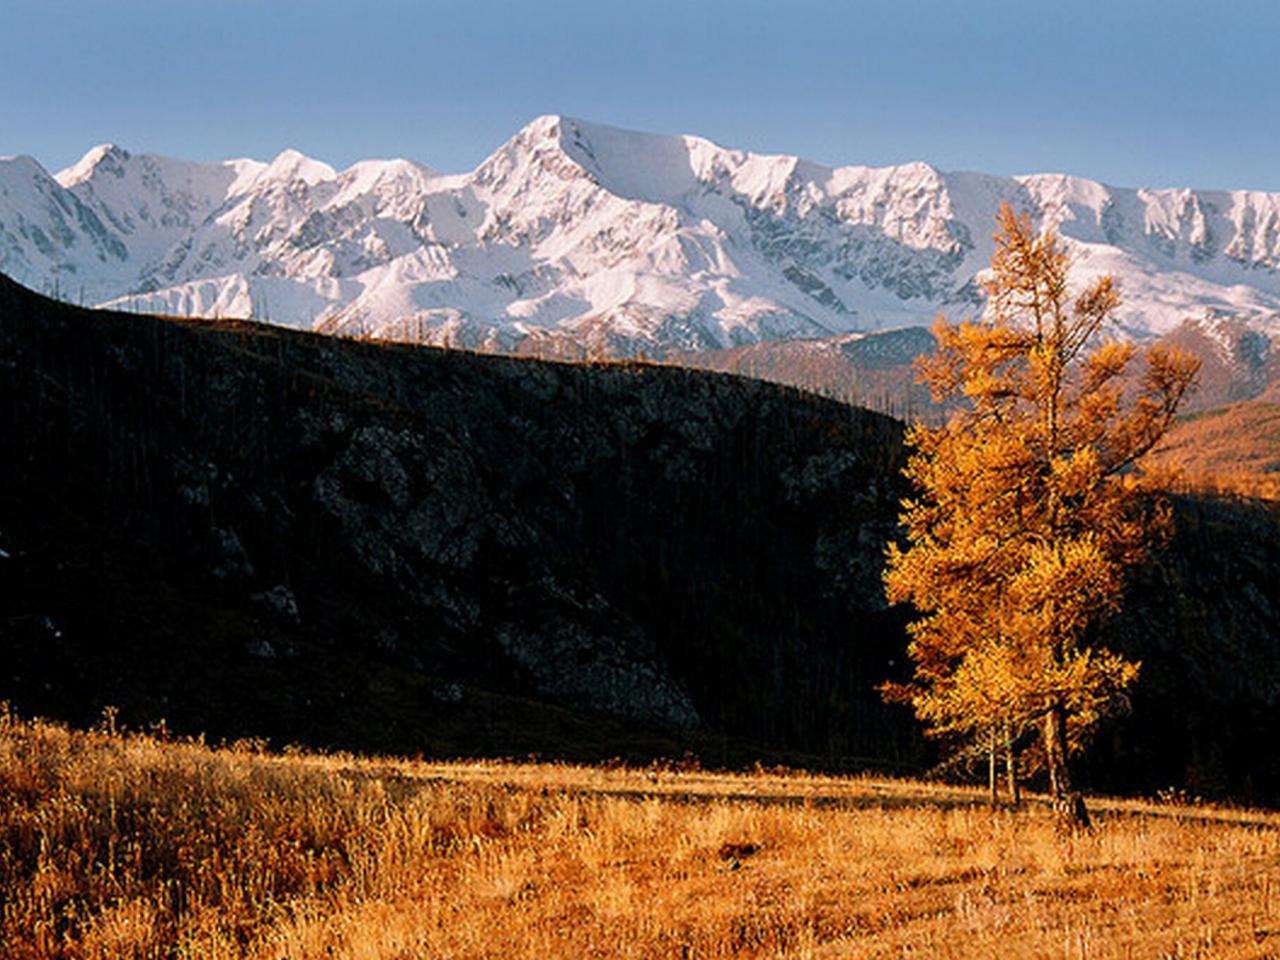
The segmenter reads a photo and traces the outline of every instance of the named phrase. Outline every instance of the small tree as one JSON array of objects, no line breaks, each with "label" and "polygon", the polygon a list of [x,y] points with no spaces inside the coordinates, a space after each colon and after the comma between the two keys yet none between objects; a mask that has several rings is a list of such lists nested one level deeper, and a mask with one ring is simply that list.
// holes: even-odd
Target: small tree
[{"label": "small tree", "polygon": [[907,546],[889,545],[885,584],[890,601],[911,602],[922,615],[910,626],[913,682],[885,687],[886,696],[910,702],[932,733],[995,737],[997,732],[1035,724],[1054,799],[1077,820],[1086,816],[1072,794],[1066,758],[1136,678],[1139,665],[1087,641],[1091,625],[1120,603],[1125,573],[1171,525],[1167,503],[1140,495],[1126,473],[1162,436],[1195,378],[1199,361],[1180,352],[1153,347],[1140,377],[1126,376],[1137,352],[1131,344],[1102,339],[1104,324],[1119,302],[1113,279],[1106,275],[1072,299],[1068,291],[1069,256],[1052,231],[1034,234],[1030,220],[1003,205],[999,214],[988,294],[988,319],[951,324],[941,315],[933,328],[939,350],[917,366],[936,399],[961,401],[945,427],[914,425],[907,435],[913,451],[905,471],[918,493],[902,505]]}]

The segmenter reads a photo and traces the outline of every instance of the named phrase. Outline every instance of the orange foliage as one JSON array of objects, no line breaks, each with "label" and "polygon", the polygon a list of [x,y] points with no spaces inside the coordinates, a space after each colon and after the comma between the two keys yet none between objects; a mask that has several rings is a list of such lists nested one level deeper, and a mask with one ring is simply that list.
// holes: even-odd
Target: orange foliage
[{"label": "orange foliage", "polygon": [[891,601],[913,603],[922,616],[910,627],[914,682],[886,688],[886,695],[909,701],[934,733],[978,734],[1037,725],[1054,793],[1063,796],[1069,788],[1065,760],[1138,675],[1138,664],[1086,642],[1088,626],[1120,603],[1125,569],[1140,560],[1149,544],[1169,530],[1169,511],[1121,479],[1167,430],[1198,369],[1198,361],[1183,353],[1153,347],[1136,391],[1126,393],[1124,373],[1137,355],[1133,346],[1103,339],[1103,325],[1120,301],[1113,280],[1105,276],[1072,299],[1068,291],[1069,258],[1053,233],[1034,234],[1029,219],[1005,206],[1001,209],[988,289],[990,319],[952,324],[940,316],[934,327],[939,352],[919,363],[919,372],[939,402],[960,395],[967,400],[943,427],[913,426],[908,439],[915,450],[905,470],[919,494],[902,505],[907,546],[889,545],[885,585]]}]

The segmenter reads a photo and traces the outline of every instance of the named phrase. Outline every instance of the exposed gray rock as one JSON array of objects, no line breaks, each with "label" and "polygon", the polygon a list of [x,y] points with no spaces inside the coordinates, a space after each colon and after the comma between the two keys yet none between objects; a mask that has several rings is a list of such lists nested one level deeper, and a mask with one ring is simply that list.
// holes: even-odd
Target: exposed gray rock
[{"label": "exposed gray rock", "polygon": [[218,580],[236,579],[251,579],[254,574],[253,566],[239,536],[234,530],[218,527],[210,527],[210,543],[213,553],[209,569],[210,574]]},{"label": "exposed gray rock", "polygon": [[258,637],[249,641],[246,646],[246,652],[252,657],[262,659],[273,659],[278,655],[275,647],[269,639]]},{"label": "exposed gray rock", "polygon": [[499,624],[495,631],[500,647],[531,675],[540,693],[560,700],[579,703],[596,710],[647,722],[687,728],[699,725],[699,716],[687,694],[652,663],[635,657],[627,648],[626,638],[593,636],[571,621],[553,620],[534,630],[512,623]]},{"label": "exposed gray rock", "polygon": [[465,694],[461,683],[440,683],[431,688],[431,696],[436,702],[448,704],[460,704],[464,699]]},{"label": "exposed gray rock", "polygon": [[277,584],[268,590],[250,595],[251,599],[281,620],[295,624],[299,623],[301,619],[296,599],[293,593],[285,585]]}]

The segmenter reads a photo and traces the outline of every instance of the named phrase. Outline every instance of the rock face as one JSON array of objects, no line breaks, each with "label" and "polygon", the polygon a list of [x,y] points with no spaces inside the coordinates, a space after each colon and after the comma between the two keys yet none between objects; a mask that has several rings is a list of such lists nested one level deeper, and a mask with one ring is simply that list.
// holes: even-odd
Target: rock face
[{"label": "rock face", "polygon": [[[755,380],[650,364],[572,365],[407,346],[369,344],[245,323],[195,323],[81,310],[41,299],[0,278],[0,696],[21,709],[89,721],[108,703],[134,723],[166,718],[178,729],[434,755],[530,753],[593,759],[695,750],[708,762],[746,762],[762,756],[837,767],[876,765],[920,772],[936,757],[909,714],[881,703],[875,685],[903,674],[907,611],[885,608],[879,579],[885,542],[894,534],[903,454],[900,425],[886,417]],[[1280,800],[1280,762],[1246,747],[1280,736],[1280,609],[1274,589],[1280,542],[1275,514],[1237,504],[1184,502],[1177,541],[1138,577],[1133,598],[1106,636],[1145,664],[1132,715],[1107,726],[1086,771],[1095,785],[1147,791],[1186,784],[1203,793]]]},{"label": "rock face", "polygon": [[[5,282],[0,303],[5,506],[0,529],[27,558],[60,562],[63,513],[94,534],[159,555],[167,583],[236,620],[237,650],[281,666],[333,656],[380,663],[397,670],[671,729],[713,728],[797,748],[810,742],[812,719],[848,679],[811,671],[811,664],[848,658],[849,623],[864,623],[879,647],[895,639],[880,595],[876,563],[848,546],[882,543],[890,528],[899,427],[887,418],[751,381],[648,365],[574,366],[418,348],[376,346],[252,325],[196,324],[79,311],[33,298]],[[132,611],[89,605],[63,617],[87,647],[99,631],[157,631]],[[200,657],[229,657],[213,637],[217,653],[156,640],[147,647],[168,687]],[[84,680],[94,700],[132,692],[121,663]],[[203,631],[177,607],[164,607],[162,632]],[[855,701],[882,720],[869,675]],[[870,750],[871,726],[837,735]],[[0,681],[20,702],[30,689],[11,677]],[[149,598],[136,604],[154,610],[174,601]],[[131,569],[116,572],[133,581],[152,575]]]}]

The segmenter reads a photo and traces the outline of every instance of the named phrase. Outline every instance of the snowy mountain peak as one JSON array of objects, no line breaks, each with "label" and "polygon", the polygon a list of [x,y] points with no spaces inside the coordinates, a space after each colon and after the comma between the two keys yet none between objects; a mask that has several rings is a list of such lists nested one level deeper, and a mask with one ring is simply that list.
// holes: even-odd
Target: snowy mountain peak
[{"label": "snowy mountain peak", "polygon": [[342,177],[358,183],[369,184],[392,181],[405,178],[427,180],[437,175],[431,168],[414,161],[401,158],[392,159],[366,160],[355,163],[341,173]]},{"label": "snowy mountain peak", "polygon": [[120,177],[124,175],[125,165],[131,158],[131,154],[113,143],[105,143],[93,147],[75,164],[57,173],[54,178],[65,188],[71,188],[89,179],[98,173]]},{"label": "snowy mountain peak", "polygon": [[942,171],[922,161],[888,167],[827,167],[792,156],[750,153],[695,136],[642,133],[557,114],[532,120],[471,172],[444,176],[410,160],[364,160],[340,172],[291,148],[269,161],[195,163],[101,146],[53,179],[29,157],[0,160],[0,269],[40,289],[77,289],[89,300],[178,314],[243,314],[323,329],[500,349],[650,351],[720,348],[778,338],[819,337],[926,323],[938,310],[957,315],[983,309],[979,276],[988,264],[995,213],[1003,201],[1058,229],[1075,259],[1080,283],[1106,271],[1117,275],[1125,296],[1118,327],[1134,336],[1158,335],[1210,310],[1271,331],[1280,330],[1280,193],[1123,189],[1059,173],[1009,177]]},{"label": "snowy mountain peak", "polygon": [[525,140],[529,142],[544,141],[559,141],[561,134],[561,126],[565,120],[575,122],[573,118],[557,114],[545,114],[534,118],[519,130],[513,139]]},{"label": "snowy mountain peak", "polygon": [[308,157],[295,149],[290,148],[282,151],[259,174],[260,181],[287,182],[301,181],[309,186],[333,179],[337,176],[333,168],[322,162]]},{"label": "snowy mountain peak", "polygon": [[691,157],[689,138],[636,132],[562,116],[559,125],[559,141],[564,153],[589,172],[604,189],[619,197],[656,203],[673,203],[699,185]]}]

